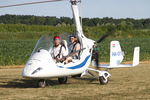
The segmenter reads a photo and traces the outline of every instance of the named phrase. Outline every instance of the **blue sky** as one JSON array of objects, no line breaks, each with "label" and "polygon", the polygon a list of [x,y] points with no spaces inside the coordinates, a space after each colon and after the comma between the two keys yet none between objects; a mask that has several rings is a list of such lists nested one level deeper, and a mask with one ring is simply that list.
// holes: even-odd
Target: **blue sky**
[{"label": "blue sky", "polygon": [[[81,15],[84,17],[91,17],[89,18],[98,17],[102,18],[104,17],[123,18],[134,18],[138,19],[143,18],[150,18],[150,0],[82,0],[82,4],[80,4]],[[63,16],[72,17],[72,15],[70,7],[70,3],[66,1],[62,1],[60,2],[55,2],[43,4],[32,5],[16,7],[8,8],[1,8],[0,11],[0,15],[9,14],[26,15],[30,15],[47,16],[55,16],[59,17]],[[41,0],[0,0],[0,5],[4,5],[20,3],[35,1],[43,1]]]}]

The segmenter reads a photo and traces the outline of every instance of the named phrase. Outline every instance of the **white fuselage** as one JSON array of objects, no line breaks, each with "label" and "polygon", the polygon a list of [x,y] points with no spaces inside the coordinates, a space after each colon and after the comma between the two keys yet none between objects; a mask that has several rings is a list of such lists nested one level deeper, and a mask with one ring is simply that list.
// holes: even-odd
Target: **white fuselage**
[{"label": "white fuselage", "polygon": [[77,0],[71,0],[71,5],[76,26],[76,33],[80,41],[81,45],[82,48],[86,48],[82,51],[81,50],[80,60],[74,60],[68,64],[59,63],[55,63],[50,54],[47,50],[42,49],[37,52],[33,54],[32,55],[26,64],[24,69],[22,73],[23,77],[34,78],[45,78],[58,77],[69,76],[83,73],[88,67],[91,61],[92,52],[94,43],[94,41],[85,37],[83,33],[82,28],[80,21],[78,7],[76,3],[78,2],[73,2]]},{"label": "white fuselage", "polygon": [[[55,63],[51,57],[51,56],[48,51],[44,50],[40,50],[40,51],[32,55],[26,65],[23,71],[23,75],[24,77],[35,78],[42,78],[59,77],[73,75],[79,74],[85,71],[89,65],[91,60],[91,54],[89,53],[85,53],[88,52],[88,51],[82,53],[81,58],[80,60],[77,60],[64,65],[63,63]],[[40,68],[40,70],[39,70],[36,69]],[[35,72],[36,70],[38,71],[36,72]]]}]

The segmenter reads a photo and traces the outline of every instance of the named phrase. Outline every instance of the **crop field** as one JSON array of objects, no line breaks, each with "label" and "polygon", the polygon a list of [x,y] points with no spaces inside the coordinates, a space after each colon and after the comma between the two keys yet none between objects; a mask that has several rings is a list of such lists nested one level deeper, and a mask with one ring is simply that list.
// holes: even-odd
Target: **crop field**
[{"label": "crop field", "polygon": [[141,64],[138,66],[134,68],[115,69],[108,71],[110,72],[112,76],[110,79],[109,83],[106,85],[100,85],[98,81],[99,80],[93,80],[95,79],[85,77],[78,79],[69,78],[68,83],[63,85],[59,85],[56,78],[46,81],[50,84],[45,88],[38,88],[36,87],[37,81],[35,80],[25,79],[21,77],[21,74],[22,68],[14,68],[19,66],[8,66],[13,69],[7,69],[4,67],[0,69],[0,99],[3,100],[44,100],[42,99],[49,100],[100,100],[149,100],[150,98],[150,73],[149,75],[150,67],[150,63],[147,64]]},{"label": "crop field", "polygon": [[[25,63],[30,56],[35,45],[37,40],[0,40],[0,65],[20,65],[25,64]],[[141,53],[140,60],[143,61],[147,60],[146,61],[150,59],[150,48],[147,47],[150,46],[150,39],[148,38],[139,38],[123,39],[119,39],[109,38],[102,42],[98,47],[99,47],[100,61],[103,62],[109,62],[109,45],[111,40],[119,40],[123,50],[125,54],[125,58],[124,61],[131,61],[132,59],[133,54],[133,50],[135,46],[140,46],[141,50]]]},{"label": "crop field", "polygon": [[[41,36],[45,34],[50,34],[48,35],[53,36],[57,34],[62,34],[64,33],[68,35],[75,32],[74,27],[70,26],[61,26],[61,27],[45,25],[34,25],[14,24],[0,24],[0,65],[4,66],[5,65],[20,65],[25,64],[25,63],[30,56],[33,49],[37,41]],[[117,26],[113,27],[108,25],[104,26],[100,26],[96,26],[92,27],[86,26],[82,27],[85,34],[88,38],[91,38],[96,40],[105,33],[107,33],[110,28],[115,28],[115,32],[112,34],[105,40],[100,44],[98,46],[99,50],[100,60],[102,62],[109,62],[109,55],[110,49],[109,47],[110,41],[115,40],[119,40],[121,44],[123,52],[124,50],[125,56],[124,62],[125,61],[132,61],[133,51],[134,47],[136,46],[140,46],[141,50],[140,59],[142,61],[146,61],[150,60],[150,47],[149,49],[150,43],[150,29],[148,28],[125,28],[125,29]]]}]

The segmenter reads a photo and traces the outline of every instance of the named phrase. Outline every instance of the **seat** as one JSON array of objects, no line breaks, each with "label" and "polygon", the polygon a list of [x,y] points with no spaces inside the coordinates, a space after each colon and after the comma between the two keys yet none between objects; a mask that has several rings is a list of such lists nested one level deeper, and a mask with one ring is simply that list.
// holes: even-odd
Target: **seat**
[{"label": "seat", "polygon": [[62,40],[62,44],[65,48],[67,52],[69,52],[68,49],[68,44],[66,40]]}]

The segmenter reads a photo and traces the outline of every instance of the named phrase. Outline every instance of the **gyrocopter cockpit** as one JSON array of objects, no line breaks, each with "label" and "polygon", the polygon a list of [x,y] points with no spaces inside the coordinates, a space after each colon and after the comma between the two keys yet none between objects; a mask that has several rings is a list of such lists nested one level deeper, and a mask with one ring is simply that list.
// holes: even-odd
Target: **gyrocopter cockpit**
[{"label": "gyrocopter cockpit", "polygon": [[46,35],[42,36],[38,41],[32,53],[32,55],[37,52],[40,52],[42,50],[46,50],[51,56],[55,63],[62,63],[67,64],[73,61],[78,61],[80,59],[81,51],[81,46],[82,48],[80,40],[78,39],[76,35],[72,34],[73,35],[61,34],[63,35],[58,35],[54,36]]}]

